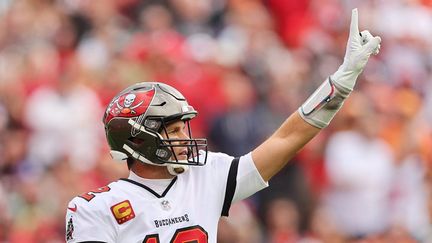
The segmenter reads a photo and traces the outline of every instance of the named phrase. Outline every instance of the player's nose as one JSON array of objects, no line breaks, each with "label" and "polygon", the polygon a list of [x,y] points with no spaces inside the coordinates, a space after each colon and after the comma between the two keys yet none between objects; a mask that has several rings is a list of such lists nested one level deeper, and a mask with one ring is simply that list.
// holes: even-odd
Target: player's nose
[{"label": "player's nose", "polygon": [[[189,139],[189,135],[184,131],[181,131],[180,134],[180,139]],[[183,141],[180,143],[187,143],[187,141]]]}]

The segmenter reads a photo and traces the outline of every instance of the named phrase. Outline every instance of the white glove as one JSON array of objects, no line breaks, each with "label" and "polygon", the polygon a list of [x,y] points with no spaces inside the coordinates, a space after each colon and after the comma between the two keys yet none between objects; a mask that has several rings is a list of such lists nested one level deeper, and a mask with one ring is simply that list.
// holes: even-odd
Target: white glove
[{"label": "white glove", "polygon": [[379,53],[381,38],[378,36],[372,36],[368,30],[362,31],[360,34],[358,27],[358,11],[357,8],[352,10],[352,14],[349,35],[343,64],[339,68],[331,77],[331,78],[335,85],[341,92],[349,94],[354,88],[357,78],[364,68],[371,54],[375,55]]},{"label": "white glove", "polygon": [[327,79],[306,101],[298,110],[299,114],[305,121],[314,126],[320,128],[326,127],[340,108],[345,100],[354,88],[357,78],[364,68],[371,54],[379,54],[381,38],[378,36],[374,37],[366,30],[360,33],[358,27],[358,10],[353,8],[352,13],[349,37],[343,63],[336,72]]}]

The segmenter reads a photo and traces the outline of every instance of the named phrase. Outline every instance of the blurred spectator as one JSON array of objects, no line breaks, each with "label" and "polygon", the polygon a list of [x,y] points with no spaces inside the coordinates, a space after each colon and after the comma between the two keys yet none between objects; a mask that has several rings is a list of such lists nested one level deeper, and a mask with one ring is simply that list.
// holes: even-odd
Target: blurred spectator
[{"label": "blurred spectator", "polygon": [[45,86],[40,88],[33,92],[29,98],[28,98],[24,121],[31,131],[29,139],[29,156],[35,167],[50,166],[60,159],[64,158],[68,158],[74,168],[85,170],[91,169],[95,164],[99,156],[99,152],[101,147],[101,128],[100,119],[102,112],[99,101],[95,93],[90,89],[78,82],[77,76],[70,77],[66,75],[59,80],[55,87]]},{"label": "blurred spectator", "polygon": [[329,137],[328,145],[325,152],[325,163],[328,176],[328,191],[324,196],[324,206],[343,234],[353,238],[384,233],[390,226],[390,197],[394,167],[394,156],[390,148],[383,140],[378,137],[378,127],[372,124],[377,120],[374,109],[368,98],[361,94],[355,92],[344,106],[346,119],[347,129],[335,133]]},{"label": "blurred spectator", "polygon": [[428,216],[427,199],[428,201],[428,191],[425,178],[426,174],[426,163],[421,155],[421,148],[420,144],[423,131],[415,129],[422,126],[421,117],[417,115],[420,108],[420,98],[417,93],[405,88],[398,88],[393,93],[391,98],[392,108],[389,112],[387,126],[382,129],[383,136],[391,145],[396,157],[394,187],[392,193],[392,220],[395,227],[400,227],[399,231],[406,231],[418,239],[424,239],[428,227],[431,222]]},{"label": "blurred spectator", "polygon": [[177,16],[176,17],[181,20],[176,22],[176,28],[183,34],[187,36],[196,33],[204,33],[208,32],[212,33],[216,31],[216,29],[212,29],[219,27],[220,23],[218,23],[218,16],[222,11],[225,5],[225,0],[205,0],[197,2],[192,0],[169,0],[170,5],[173,9]]},{"label": "blurred spectator", "polygon": [[310,223],[309,230],[305,235],[298,243],[340,243],[348,241],[343,234],[342,234],[334,221],[332,216],[323,208],[325,207],[318,206],[312,214]]},{"label": "blurred spectator", "polygon": [[218,238],[218,243],[230,243],[234,242],[239,243],[260,243],[264,241],[264,238],[259,220],[255,212],[251,206],[245,201],[241,201],[233,204],[230,210],[230,217],[226,218],[222,218],[219,223]]},{"label": "blurred spectator", "polygon": [[255,101],[255,92],[250,81],[246,76],[233,72],[227,74],[223,83],[223,91],[225,95],[227,103],[227,111],[223,113],[219,116],[215,117],[213,123],[210,128],[209,137],[216,150],[231,154],[235,156],[239,156],[248,152],[262,141],[264,137],[263,130],[263,123],[260,119],[261,117],[254,105]]},{"label": "blurred spectator", "polygon": [[268,204],[266,212],[265,219],[267,226],[267,242],[272,243],[293,243],[299,241],[300,237],[299,233],[300,231],[299,212],[293,202],[289,200],[285,199],[275,199]]},{"label": "blurred spectator", "polygon": [[305,32],[313,25],[313,17],[310,12],[310,5],[311,1],[299,1],[291,0],[287,1],[281,0],[268,0],[270,10],[272,11],[274,18],[276,18],[278,25],[278,30],[280,34],[283,39],[289,46],[294,47],[298,46],[302,42],[301,38],[305,36]]}]

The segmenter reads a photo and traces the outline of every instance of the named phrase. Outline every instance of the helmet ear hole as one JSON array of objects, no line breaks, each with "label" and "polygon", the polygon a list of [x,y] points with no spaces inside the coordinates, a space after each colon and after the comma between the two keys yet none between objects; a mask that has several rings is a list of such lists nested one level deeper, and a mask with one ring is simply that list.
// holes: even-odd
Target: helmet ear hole
[{"label": "helmet ear hole", "polygon": [[146,119],[144,122],[144,126],[148,129],[154,132],[158,132],[160,130],[161,126],[162,125],[160,121],[158,121],[150,119]]},{"label": "helmet ear hole", "polygon": [[164,148],[165,149],[161,148],[156,150],[156,156],[163,160],[170,160],[168,159],[172,156],[172,152],[168,149]]}]

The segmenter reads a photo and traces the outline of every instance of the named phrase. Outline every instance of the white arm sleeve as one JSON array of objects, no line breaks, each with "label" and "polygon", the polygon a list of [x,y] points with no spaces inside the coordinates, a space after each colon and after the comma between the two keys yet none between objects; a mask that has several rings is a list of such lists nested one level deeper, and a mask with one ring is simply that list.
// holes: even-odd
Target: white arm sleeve
[{"label": "white arm sleeve", "polygon": [[248,153],[240,158],[237,176],[237,183],[236,188],[233,199],[233,202],[239,201],[244,199],[265,188],[268,187],[268,182],[265,182],[258,171],[252,159],[251,153]]}]

